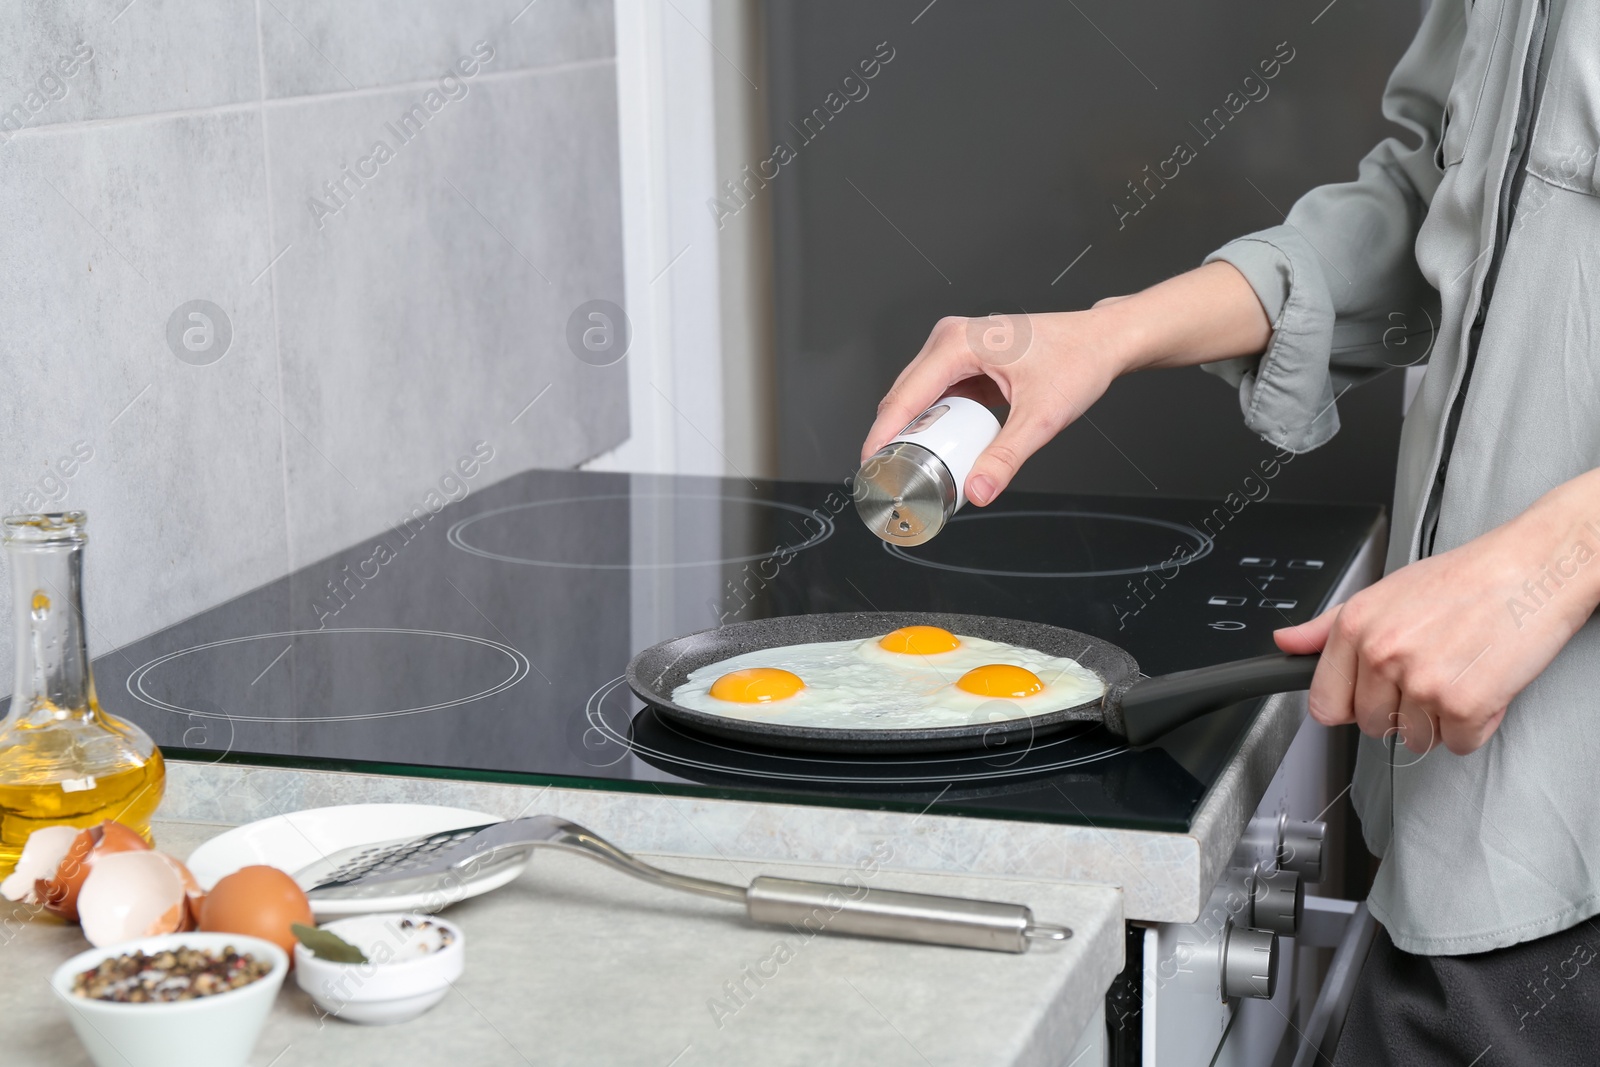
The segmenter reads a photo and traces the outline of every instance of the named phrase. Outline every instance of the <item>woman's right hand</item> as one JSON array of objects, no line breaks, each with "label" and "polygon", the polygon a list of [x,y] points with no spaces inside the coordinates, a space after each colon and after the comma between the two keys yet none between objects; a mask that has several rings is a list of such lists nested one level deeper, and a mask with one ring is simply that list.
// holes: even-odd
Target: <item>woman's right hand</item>
[{"label": "woman's right hand", "polygon": [[975,463],[965,487],[968,500],[986,506],[1011,482],[1023,462],[1094,403],[1120,374],[1150,366],[1180,366],[1262,351],[1271,329],[1254,291],[1234,267],[1217,261],[1131,296],[1110,298],[1085,311],[941,319],[914,360],[904,369],[882,401],[861,453],[864,462],[939,398],[952,393],[1011,410],[999,434]]},{"label": "woman's right hand", "polygon": [[923,411],[946,394],[964,395],[993,407],[1009,405],[1010,411],[997,437],[974,464],[966,485],[966,497],[979,506],[986,505],[1012,480],[1021,464],[1093,403],[1126,367],[1129,330],[1112,314],[1113,306],[1085,311],[940,319],[914,360],[901,373],[879,406],[877,417],[863,447],[862,460],[874,454]]}]

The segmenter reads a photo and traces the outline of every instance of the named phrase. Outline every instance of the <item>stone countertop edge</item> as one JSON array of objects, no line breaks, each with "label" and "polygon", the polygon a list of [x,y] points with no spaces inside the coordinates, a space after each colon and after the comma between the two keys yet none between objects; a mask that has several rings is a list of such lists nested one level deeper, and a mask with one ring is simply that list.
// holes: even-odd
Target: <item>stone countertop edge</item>
[{"label": "stone countertop edge", "polygon": [[1290,708],[1267,707],[1247,737],[1244,749],[1200,807],[1192,833],[1150,832],[1094,826],[678,796],[667,793],[579,789],[169,760],[166,796],[158,814],[161,819],[232,825],[299,810],[357,803],[426,803],[474,809],[509,818],[525,814],[552,814],[571,820],[632,851],[681,856],[731,857],[747,864],[795,863],[848,866],[877,846],[890,850],[882,863],[887,870],[965,874],[1035,881],[1111,886],[1123,890],[1125,918],[1153,922],[1192,922],[1291,739]]},{"label": "stone countertop edge", "polygon": [[[506,887],[451,907],[446,915],[466,933],[467,967],[453,994],[415,1021],[388,1027],[352,1026],[323,1017],[291,977],[267,1022],[250,1064],[334,1064],[351,1067],[397,1063],[525,1066],[528,1062],[690,1067],[760,1064],[785,1067],[831,1062],[871,1062],[882,1067],[1060,1067],[1101,1009],[1105,989],[1123,965],[1122,895],[1113,888],[871,868],[762,863],[762,870],[788,877],[836,881],[852,876],[868,885],[1027,903],[1040,921],[1071,925],[1073,938],[1016,955],[830,935],[751,923],[728,903],[664,891],[574,855],[547,852]],[[23,1062],[81,1067],[89,1062],[42,977],[85,944],[74,926],[43,921],[7,922],[7,951],[0,954],[0,1011],[11,1022],[6,1047]],[[158,820],[157,843],[181,858],[222,826]],[[743,862],[701,856],[663,859],[684,872],[736,882],[755,873]]]}]

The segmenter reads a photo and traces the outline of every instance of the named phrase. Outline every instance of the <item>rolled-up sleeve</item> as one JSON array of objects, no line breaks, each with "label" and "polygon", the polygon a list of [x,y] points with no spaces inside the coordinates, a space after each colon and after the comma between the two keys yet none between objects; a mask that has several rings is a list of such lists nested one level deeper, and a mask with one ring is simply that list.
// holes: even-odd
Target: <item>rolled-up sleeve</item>
[{"label": "rolled-up sleeve", "polygon": [[1339,429],[1336,398],[1344,388],[1408,361],[1384,341],[1401,338],[1438,297],[1419,271],[1414,254],[1415,238],[1443,173],[1438,158],[1447,96],[1459,58],[1465,26],[1463,0],[1434,0],[1413,42],[1390,77],[1383,99],[1383,114],[1418,140],[1413,148],[1397,137],[1386,138],[1361,161],[1356,181],[1319,186],[1296,201],[1283,224],[1232,241],[1205,259],[1231,263],[1251,283],[1273,326],[1271,339],[1263,354],[1210,364],[1205,369],[1238,386],[1246,425],[1271,444],[1299,453],[1325,444]]}]

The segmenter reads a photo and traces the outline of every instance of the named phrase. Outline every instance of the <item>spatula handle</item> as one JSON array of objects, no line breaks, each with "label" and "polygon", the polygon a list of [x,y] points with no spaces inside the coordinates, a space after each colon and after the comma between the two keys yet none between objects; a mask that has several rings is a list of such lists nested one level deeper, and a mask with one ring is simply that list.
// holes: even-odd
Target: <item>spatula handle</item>
[{"label": "spatula handle", "polygon": [[1258,696],[1307,689],[1310,684],[1321,654],[1295,655],[1277,653],[1140,680],[1127,689],[1120,700],[1126,739],[1133,744],[1144,744],[1202,715],[1232,703]]},{"label": "spatula handle", "polygon": [[1072,935],[1068,928],[1034,923],[1030,908],[1022,905],[762,876],[753,880],[746,896],[749,918],[759,922],[792,925],[799,933],[844,933],[942,945],[1016,953],[1025,952],[1032,940],[1065,940]]}]

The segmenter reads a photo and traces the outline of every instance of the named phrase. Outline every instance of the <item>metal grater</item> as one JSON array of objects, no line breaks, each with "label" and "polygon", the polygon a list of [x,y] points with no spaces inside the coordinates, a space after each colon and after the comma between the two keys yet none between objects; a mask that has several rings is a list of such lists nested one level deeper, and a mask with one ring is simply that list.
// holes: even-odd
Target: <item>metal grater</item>
[{"label": "metal grater", "polygon": [[440,848],[468,839],[495,823],[438,832],[421,838],[406,838],[340,850],[298,871],[296,878],[303,883],[310,880],[316,891],[349,886],[365,881],[374,881],[372,875],[427,871]]},{"label": "metal grater", "polygon": [[1072,936],[1068,928],[1034,922],[1030,909],[1021,905],[759,876],[748,888],[659,869],[636,858],[580,826],[552,816],[535,816],[342,849],[294,873],[312,901],[357,898],[404,892],[440,893],[436,908],[465,883],[522,861],[537,847],[551,847],[582,854],[652,884],[742,904],[752,920],[845,933],[1008,952],[1024,952],[1034,940],[1061,941]]}]

